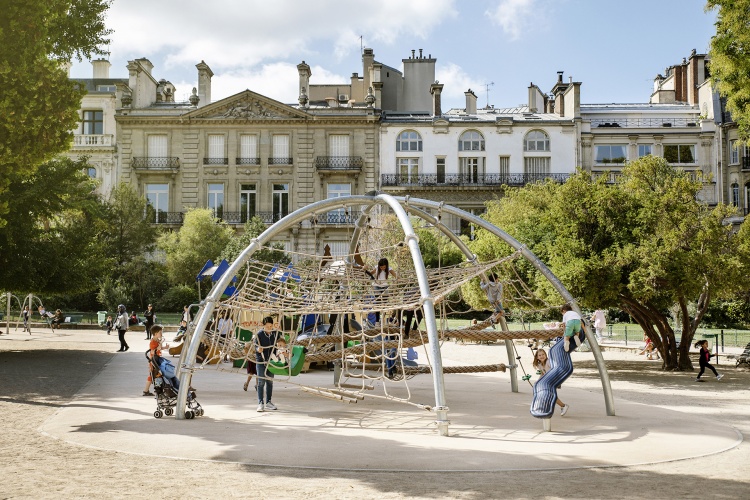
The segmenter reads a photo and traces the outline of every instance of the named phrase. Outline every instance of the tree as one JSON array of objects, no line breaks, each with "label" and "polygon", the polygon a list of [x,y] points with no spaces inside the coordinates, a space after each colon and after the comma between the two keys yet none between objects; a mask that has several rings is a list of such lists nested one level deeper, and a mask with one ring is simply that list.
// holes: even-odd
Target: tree
[{"label": "tree", "polygon": [[[0,0],[0,89],[0,193],[6,191],[16,174],[29,175],[42,163],[69,149],[73,131],[78,121],[78,110],[83,93],[60,66],[62,62],[103,53],[103,48],[109,41],[105,37],[111,32],[104,27],[104,15],[110,4],[110,0]],[[4,224],[10,201],[6,199],[0,205],[0,227]]]},{"label": "tree", "polygon": [[739,135],[745,142],[750,141],[750,26],[747,21],[750,11],[750,0],[707,0],[706,10],[718,9],[716,33],[712,38],[709,53],[709,65],[712,83],[722,96],[727,99],[727,109],[738,126]]},{"label": "tree", "polygon": [[[672,167],[662,158],[647,156],[624,166],[621,180],[611,187],[602,181],[592,182],[587,174],[581,172],[562,185],[550,183],[509,191],[505,199],[489,204],[488,219],[524,243],[542,259],[583,306],[591,309],[618,307],[629,313],[640,325],[662,354],[665,369],[692,369],[688,351],[694,335],[712,299],[731,296],[741,285],[745,266],[740,245],[747,240],[747,230],[734,234],[724,220],[734,209],[723,205],[711,208],[696,199],[702,184]],[[528,266],[523,263],[518,267],[536,294],[547,301],[555,297],[555,291]],[[480,231],[471,249],[483,258],[494,258],[499,244],[484,231]],[[676,304],[681,312],[681,342],[678,350],[673,326],[669,320],[669,308]]]},{"label": "tree", "polygon": [[185,216],[183,224],[179,231],[162,235],[158,240],[157,245],[166,255],[167,273],[172,284],[195,284],[195,277],[207,260],[216,258],[224,249],[231,238],[233,231],[228,225],[215,217],[212,210],[208,208],[195,208],[188,211]]},{"label": "tree", "polygon": [[113,256],[115,265],[119,267],[146,253],[153,250],[158,235],[148,220],[147,215],[149,206],[145,198],[139,195],[130,184],[120,183],[113,188],[106,203],[106,214],[105,226],[102,231],[103,238],[101,243],[107,248],[107,254]]},{"label": "tree", "polygon": [[[259,236],[266,230],[266,226],[260,217],[256,216],[247,221],[242,234],[233,234],[227,245],[223,250],[219,256],[219,260],[224,259],[231,263],[250,245],[253,239]],[[251,258],[258,261],[287,264],[291,262],[291,258],[284,252],[284,247],[279,243],[269,245],[272,248],[264,248],[253,253]]]},{"label": "tree", "polygon": [[94,191],[96,184],[84,172],[88,158],[73,160],[64,157],[42,164],[33,174],[17,173],[10,176],[9,190],[0,193],[0,202],[12,202],[13,210],[8,213],[6,225],[0,229],[0,282],[10,289],[26,292],[42,293],[81,292],[96,290],[96,282],[107,266],[98,234],[104,210]]}]

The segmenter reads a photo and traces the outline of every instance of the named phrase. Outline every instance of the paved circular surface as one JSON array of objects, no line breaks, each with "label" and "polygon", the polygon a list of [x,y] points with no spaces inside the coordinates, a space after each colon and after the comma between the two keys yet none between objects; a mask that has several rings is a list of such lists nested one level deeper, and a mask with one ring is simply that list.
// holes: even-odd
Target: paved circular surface
[{"label": "paved circular surface", "polygon": [[[153,418],[155,399],[138,395],[146,376],[146,362],[141,354],[132,352],[118,355],[69,403],[43,425],[41,431],[68,442],[102,449],[156,456],[277,466],[356,470],[447,471],[479,471],[622,466],[676,460],[721,452],[738,445],[742,436],[731,426],[673,411],[616,399],[616,417],[606,417],[602,393],[563,388],[564,399],[572,408],[563,419],[557,414],[552,420],[552,432],[542,432],[542,422],[529,414],[531,387],[520,383],[520,393],[511,393],[508,374],[445,375],[451,437],[437,436],[433,414],[414,406],[371,397],[352,405],[308,394],[278,378],[274,388],[274,401],[279,411],[256,413],[256,396],[241,389],[245,376],[205,369],[194,376],[193,382],[206,415],[198,419],[177,421],[174,417]],[[433,405],[434,399],[431,376],[422,375],[407,381],[413,402]],[[291,380],[313,386],[331,387],[332,372],[310,372]],[[406,395],[404,386],[396,383],[388,389],[398,396]],[[383,386],[378,383],[368,394],[383,394]]]}]

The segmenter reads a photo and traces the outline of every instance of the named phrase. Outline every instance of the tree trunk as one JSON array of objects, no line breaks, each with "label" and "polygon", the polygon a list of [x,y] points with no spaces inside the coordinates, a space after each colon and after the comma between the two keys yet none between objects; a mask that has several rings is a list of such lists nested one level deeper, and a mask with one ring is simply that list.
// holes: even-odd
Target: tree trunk
[{"label": "tree trunk", "polygon": [[652,342],[662,358],[662,370],[682,370],[681,364],[678,360],[679,353],[673,329],[669,323],[668,317],[657,308],[644,304],[638,302],[629,297],[621,296],[621,306],[642,328],[645,334]]}]

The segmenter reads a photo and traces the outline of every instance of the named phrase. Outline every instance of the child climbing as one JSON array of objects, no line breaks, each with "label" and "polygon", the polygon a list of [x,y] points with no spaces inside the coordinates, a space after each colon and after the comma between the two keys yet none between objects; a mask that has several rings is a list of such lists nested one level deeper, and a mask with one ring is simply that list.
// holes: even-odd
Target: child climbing
[{"label": "child climbing", "polygon": [[481,277],[480,288],[485,291],[487,298],[494,310],[494,313],[492,317],[492,322],[497,323],[500,317],[504,316],[504,310],[501,302],[503,287],[501,283],[497,281],[494,273],[489,273],[486,281]]},{"label": "child climbing", "polygon": [[582,344],[579,335],[582,329],[582,318],[577,312],[573,311],[571,306],[568,303],[562,306],[561,311],[563,314],[563,322],[565,326],[564,339],[564,350],[569,353],[570,347],[570,339],[573,338],[578,348]]},{"label": "child climbing", "polygon": [[711,357],[716,355],[711,353],[708,342],[707,340],[700,340],[694,344],[694,347],[700,347],[699,360],[700,369],[695,382],[704,382],[700,379],[707,367],[715,374],[717,380],[721,380],[723,378],[723,374],[719,374],[713,366],[709,362]]}]

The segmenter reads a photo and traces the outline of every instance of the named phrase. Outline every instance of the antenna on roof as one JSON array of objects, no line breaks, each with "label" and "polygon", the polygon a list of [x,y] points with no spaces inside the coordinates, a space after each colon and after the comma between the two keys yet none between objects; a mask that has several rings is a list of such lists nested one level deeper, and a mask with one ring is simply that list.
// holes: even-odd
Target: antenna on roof
[{"label": "antenna on roof", "polygon": [[489,88],[492,86],[494,86],[494,82],[484,83],[485,88],[486,98],[486,108],[489,108]]},{"label": "antenna on roof", "polygon": [[363,36],[361,35],[359,36],[360,42],[360,56],[364,55],[363,54]]}]

